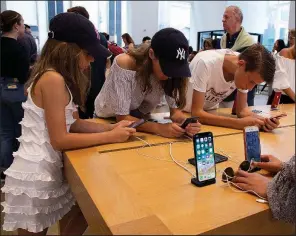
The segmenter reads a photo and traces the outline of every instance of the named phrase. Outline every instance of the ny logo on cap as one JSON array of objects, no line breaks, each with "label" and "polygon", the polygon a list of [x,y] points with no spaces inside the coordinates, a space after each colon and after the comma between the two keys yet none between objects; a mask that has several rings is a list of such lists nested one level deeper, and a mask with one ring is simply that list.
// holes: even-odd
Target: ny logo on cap
[{"label": "ny logo on cap", "polygon": [[183,48],[179,48],[177,51],[177,55],[176,58],[181,60],[185,60],[185,50]]}]

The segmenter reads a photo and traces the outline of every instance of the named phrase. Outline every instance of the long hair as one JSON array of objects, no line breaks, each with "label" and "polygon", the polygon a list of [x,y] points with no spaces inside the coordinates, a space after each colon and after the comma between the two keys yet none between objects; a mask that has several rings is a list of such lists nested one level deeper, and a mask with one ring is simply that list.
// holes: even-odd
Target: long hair
[{"label": "long hair", "polygon": [[128,33],[124,33],[121,37],[126,39],[126,40],[129,46],[130,43],[135,44],[132,38]]},{"label": "long hair", "polygon": [[82,49],[75,45],[77,44],[58,41],[54,39],[48,39],[43,48],[40,57],[34,66],[33,70],[31,74],[30,78],[26,84],[26,87],[29,87],[32,83],[32,93],[34,93],[34,89],[36,84],[44,72],[48,69],[53,69],[62,75],[73,96],[73,102],[83,108],[84,106],[90,82],[90,78],[86,75],[89,74],[89,70],[85,73],[80,70],[79,65],[79,59],[80,53],[83,53]]},{"label": "long hair", "polygon": [[278,45],[277,52],[279,52],[283,49],[287,47],[286,46],[284,40],[280,39],[277,40]]},{"label": "long hair", "polygon": [[[136,79],[140,81],[142,92],[152,92],[152,87],[151,80],[156,78],[151,77],[153,70],[152,61],[149,55],[150,44],[143,44],[135,49],[129,50],[128,54],[134,58],[136,62]],[[164,81],[160,81],[165,92],[165,94],[175,99],[176,103],[179,108],[185,107],[186,103],[186,98],[187,86],[188,78],[171,78]]]}]

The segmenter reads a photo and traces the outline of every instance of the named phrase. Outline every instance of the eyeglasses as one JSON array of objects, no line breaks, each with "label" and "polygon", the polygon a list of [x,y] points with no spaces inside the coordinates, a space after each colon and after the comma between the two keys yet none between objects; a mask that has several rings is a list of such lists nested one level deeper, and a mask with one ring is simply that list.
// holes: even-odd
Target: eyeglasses
[{"label": "eyeglasses", "polygon": [[[226,182],[231,181],[232,181],[235,175],[235,173],[232,167],[228,167],[223,171],[222,176],[222,181],[226,183]],[[252,160],[250,163],[248,160],[244,160],[239,166],[239,170],[240,169],[247,172],[252,172],[256,170],[256,168],[252,168]]]}]

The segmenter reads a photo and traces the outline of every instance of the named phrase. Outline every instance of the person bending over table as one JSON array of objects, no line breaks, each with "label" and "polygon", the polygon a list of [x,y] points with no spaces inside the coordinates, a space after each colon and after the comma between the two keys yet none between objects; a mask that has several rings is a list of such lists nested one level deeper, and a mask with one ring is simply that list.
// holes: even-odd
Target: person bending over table
[{"label": "person bending over table", "polygon": [[268,155],[262,155],[261,158],[264,162],[254,162],[252,165],[268,171],[272,173],[276,174],[273,179],[264,176],[257,173],[249,173],[242,170],[238,170],[233,180],[241,189],[255,192],[261,196],[267,199],[274,218],[295,224],[296,222],[296,206],[295,202],[296,198],[296,187],[295,164],[295,155],[287,162],[282,162],[274,156]]},{"label": "person bending over table", "polygon": [[166,137],[179,137],[186,133],[191,136],[200,131],[200,125],[198,122],[189,124],[184,130],[179,125],[187,118],[180,109],[184,107],[186,103],[186,96],[187,78],[191,76],[189,66],[187,61],[189,48],[188,41],[181,31],[171,28],[166,28],[157,32],[153,37],[150,44],[142,44],[139,48],[129,51],[129,53],[120,55],[115,58],[108,77],[101,91],[95,101],[95,110],[96,116],[105,118],[110,117],[116,117],[117,121],[126,120],[136,121],[153,111],[160,102],[163,96],[165,95],[170,108],[170,117],[174,123],[163,124],[148,122],[138,127],[137,130],[156,134]]},{"label": "person bending over table", "polygon": [[[272,55],[260,44],[254,44],[241,53],[235,52],[229,49],[210,50],[199,53],[190,64],[192,76],[188,84],[187,101],[184,111],[192,113],[192,116],[198,116],[200,123],[210,125],[219,126],[237,129],[242,129],[247,126],[257,126],[261,128],[265,131],[270,131],[276,128],[279,124],[279,120],[275,119],[271,120],[254,114],[248,109],[247,100],[247,94],[256,84],[260,84],[264,81],[271,84],[275,73],[275,61]],[[236,113],[238,118],[227,117],[211,114],[207,111],[218,108],[219,103],[237,88],[238,89],[236,104]]]}]

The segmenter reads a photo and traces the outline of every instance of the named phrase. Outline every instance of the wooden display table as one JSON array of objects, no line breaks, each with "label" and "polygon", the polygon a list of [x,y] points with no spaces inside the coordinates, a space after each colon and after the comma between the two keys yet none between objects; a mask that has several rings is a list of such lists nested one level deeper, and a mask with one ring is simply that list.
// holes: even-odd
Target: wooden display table
[{"label": "wooden display table", "polygon": [[[217,183],[212,185],[201,188],[196,187],[190,183],[191,175],[171,161],[169,154],[169,145],[161,145],[152,147],[105,153],[90,152],[85,149],[65,153],[65,175],[89,225],[91,230],[95,234],[187,234],[257,234],[274,235],[295,233],[295,227],[272,219],[268,205],[255,202],[257,197],[250,194],[233,192],[228,186],[221,181],[222,170],[230,165],[235,169],[244,158],[243,139],[243,134],[235,134],[226,136],[214,137],[215,147],[217,153],[222,151],[233,157],[229,161],[217,164]],[[295,127],[279,128],[272,133],[261,133],[261,139],[262,153],[274,154],[283,160],[288,160],[295,152]],[[183,143],[179,142],[172,145],[172,152],[175,159],[179,161],[184,161],[193,156],[193,150],[192,143]],[[187,165],[190,170],[195,171],[194,167]],[[159,158],[164,160],[155,160]]]}]

